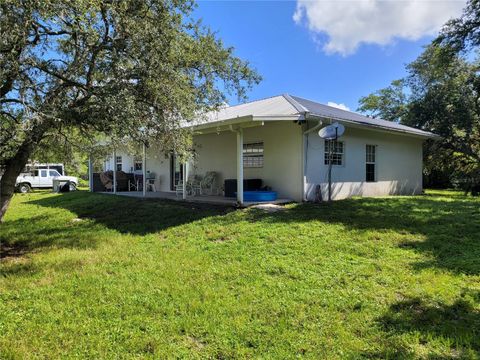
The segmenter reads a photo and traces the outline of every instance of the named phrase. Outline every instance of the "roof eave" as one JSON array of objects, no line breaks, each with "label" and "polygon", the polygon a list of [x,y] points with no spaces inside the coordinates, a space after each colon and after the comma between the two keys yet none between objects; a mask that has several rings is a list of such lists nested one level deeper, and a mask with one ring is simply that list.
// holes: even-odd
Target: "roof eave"
[{"label": "roof eave", "polygon": [[188,125],[184,127],[189,128],[195,130],[202,130],[208,128],[215,128],[221,126],[230,125],[234,125],[247,122],[256,121],[293,121],[304,120],[304,116],[300,114],[294,114],[290,115],[279,115],[257,116],[249,115],[240,117],[236,117],[214,121],[196,124]]},{"label": "roof eave", "polygon": [[427,139],[429,138],[436,139],[441,137],[436,134],[427,132],[420,130],[418,130],[423,132],[411,131],[387,127],[380,125],[370,124],[342,118],[338,117],[330,116],[325,116],[311,113],[311,115],[320,118],[327,120],[333,120],[345,123],[350,124],[358,125],[359,128],[375,129],[380,131],[384,131],[392,133],[400,134]]}]

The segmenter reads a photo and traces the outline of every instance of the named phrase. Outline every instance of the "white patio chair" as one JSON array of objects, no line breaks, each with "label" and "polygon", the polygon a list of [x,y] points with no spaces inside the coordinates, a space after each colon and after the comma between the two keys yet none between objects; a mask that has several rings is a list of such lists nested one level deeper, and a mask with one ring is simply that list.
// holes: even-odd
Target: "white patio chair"
[{"label": "white patio chair", "polygon": [[146,177],[146,191],[151,191],[156,192],[155,182],[156,178],[156,174],[153,172],[149,172]]},{"label": "white patio chair", "polygon": [[217,173],[213,171],[209,171],[208,173],[207,171],[205,177],[201,180],[200,185],[200,194],[204,194],[208,191],[207,195],[214,195],[214,191],[216,196],[218,194],[218,190],[216,188],[217,177]]},{"label": "white patio chair", "polygon": [[187,183],[187,190],[188,194],[193,196],[200,195],[201,195],[202,189],[201,185],[202,179],[202,177],[198,175],[191,175]]},{"label": "white patio chair", "polygon": [[175,185],[175,189],[176,197],[181,196],[183,196],[183,180],[179,180],[177,184]]}]

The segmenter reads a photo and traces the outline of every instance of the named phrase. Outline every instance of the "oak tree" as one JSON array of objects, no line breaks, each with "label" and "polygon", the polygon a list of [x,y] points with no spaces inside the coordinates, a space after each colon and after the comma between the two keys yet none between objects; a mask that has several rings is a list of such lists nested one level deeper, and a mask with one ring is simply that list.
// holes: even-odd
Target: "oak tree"
[{"label": "oak tree", "polygon": [[183,0],[0,0],[0,164],[3,174],[0,183],[0,221],[6,211],[14,190],[15,181],[34,151],[54,137],[63,136],[68,137],[72,132],[92,139],[102,134],[118,139],[153,139],[168,148],[182,148],[190,136],[182,130],[184,122],[221,105],[230,93],[244,99],[247,89],[261,79],[248,63],[235,56],[232,48],[225,46],[215,33],[193,17],[194,1]]}]

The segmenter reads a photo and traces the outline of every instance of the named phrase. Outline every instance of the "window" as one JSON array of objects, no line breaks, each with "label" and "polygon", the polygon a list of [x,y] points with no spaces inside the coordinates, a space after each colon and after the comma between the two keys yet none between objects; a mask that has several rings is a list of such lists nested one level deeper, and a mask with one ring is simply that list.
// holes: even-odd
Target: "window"
[{"label": "window", "polygon": [[255,143],[243,144],[243,166],[247,168],[259,168],[263,167],[264,159],[264,146],[263,142],[259,142]]},{"label": "window", "polygon": [[57,172],[59,171],[53,170],[49,170],[49,176],[52,177],[56,177],[61,175]]},{"label": "window", "polygon": [[116,171],[122,171],[122,156],[116,156],[116,168],[115,166]]},{"label": "window", "polygon": [[141,158],[142,157],[136,156],[134,159],[134,171],[142,171],[143,167],[143,162]]},{"label": "window", "polygon": [[41,177],[47,177],[47,170],[42,170],[40,171]]},{"label": "window", "polygon": [[375,182],[376,180],[375,161],[376,163],[376,146],[374,145],[366,145],[366,182]]},{"label": "window", "polygon": [[331,155],[332,165],[343,165],[344,149],[344,143],[340,141],[330,140],[325,140],[324,161],[325,166],[330,164],[329,160]]}]

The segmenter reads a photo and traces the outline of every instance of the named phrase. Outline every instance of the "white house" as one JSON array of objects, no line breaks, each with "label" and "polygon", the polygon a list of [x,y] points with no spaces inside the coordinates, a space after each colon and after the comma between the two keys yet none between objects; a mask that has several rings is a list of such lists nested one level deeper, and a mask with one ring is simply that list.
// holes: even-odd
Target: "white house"
[{"label": "white house", "polygon": [[[225,179],[263,179],[263,184],[277,192],[279,197],[299,201],[312,200],[319,196],[327,199],[328,146],[333,146],[332,191],[333,199],[340,199],[352,196],[379,196],[395,194],[419,194],[422,190],[422,144],[426,139],[437,137],[432,133],[384,120],[371,118],[294,96],[284,94],[222,109],[191,125],[196,155],[186,166],[189,175],[195,174],[202,175],[210,171],[218,173],[218,185],[222,186]],[[175,185],[182,177],[182,167],[172,154],[159,154],[152,146],[146,153],[146,169],[156,173],[155,191],[168,192],[175,190]],[[105,170],[117,169],[129,172],[143,169],[142,160],[117,149],[115,160],[112,156],[105,163]],[[318,135],[319,129],[334,122],[341,123],[345,128],[345,134],[336,142],[321,139]],[[243,203],[243,181],[236,181],[238,202]]]}]

